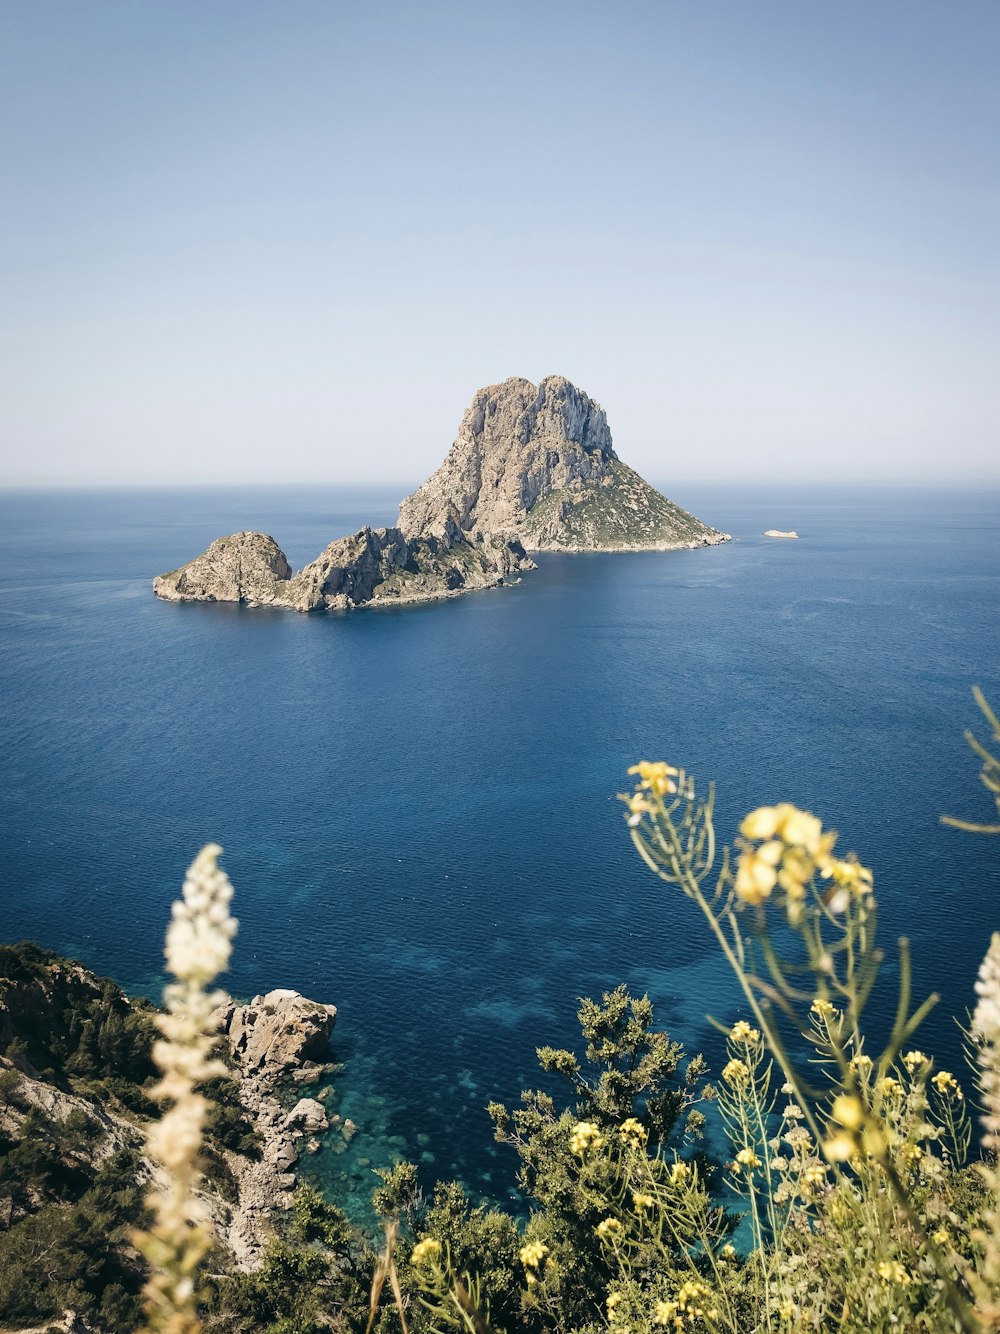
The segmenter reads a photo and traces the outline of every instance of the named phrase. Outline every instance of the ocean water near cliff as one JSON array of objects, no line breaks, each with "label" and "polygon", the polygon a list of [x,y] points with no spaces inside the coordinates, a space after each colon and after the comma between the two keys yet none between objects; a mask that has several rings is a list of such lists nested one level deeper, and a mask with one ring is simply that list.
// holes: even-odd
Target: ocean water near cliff
[{"label": "ocean water near cliff", "polygon": [[[159,990],[163,926],[187,864],[205,840],[223,843],[241,925],[229,987],[239,997],[281,985],[338,1005],[336,1108],[361,1128],[347,1149],[333,1136],[309,1166],[336,1197],[360,1214],[377,1166],[400,1154],[423,1161],[427,1181],[458,1174],[475,1190],[503,1199],[513,1186],[513,1156],[492,1146],[484,1104],[536,1084],[534,1046],[573,1042],[576,998],[623,981],[655,998],[661,1023],[693,1048],[719,1055],[704,1014],[737,1018],[739,995],[692,907],[646,873],[631,848],[616,797],[635,758],[666,758],[718,783],[718,824],[727,838],[748,808],[783,798],[816,811],[874,868],[890,962],[872,1013],[883,1020],[894,1000],[891,943],[902,932],[912,938],[917,993],[942,992],[919,1044],[953,1066],[961,1059],[954,1017],[972,1003],[974,974],[1000,916],[1000,843],[940,827],[942,811],[983,819],[991,809],[961,731],[978,725],[970,685],[1000,701],[1000,496],[996,491],[772,491],[705,487],[670,495],[735,540],[717,548],[669,553],[544,556],[520,586],[419,607],[319,616],[155,600],[149,582],[227,532],[256,527],[274,535],[295,568],[362,522],[390,523],[406,486],[389,489],[9,493],[0,498],[0,829],[0,939],[35,938],[146,994]],[[770,528],[799,530],[800,542],[763,539]]]}]

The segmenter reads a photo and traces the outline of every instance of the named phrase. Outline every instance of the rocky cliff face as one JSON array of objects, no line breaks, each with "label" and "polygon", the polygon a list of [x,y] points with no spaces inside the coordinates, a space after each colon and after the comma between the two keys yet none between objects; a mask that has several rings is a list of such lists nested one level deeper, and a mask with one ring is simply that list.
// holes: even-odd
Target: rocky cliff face
[{"label": "rocky cliff face", "polygon": [[173,601],[205,601],[244,602],[254,605],[268,605],[277,600],[276,589],[290,579],[292,572],[285,556],[272,537],[259,533],[246,531],[216,539],[201,556],[176,570],[157,577],[153,582],[154,591],[162,598]]},{"label": "rocky cliff face", "polygon": [[456,440],[440,469],[400,506],[399,527],[409,538],[441,533],[450,515],[455,515],[462,530],[476,540],[513,536],[530,550],[624,550],[667,549],[715,544],[727,538],[668,500],[616,457],[604,409],[562,376],[548,376],[538,386],[516,377],[478,391],[464,416]]},{"label": "rocky cliff face", "polygon": [[314,611],[425,601],[503,584],[534,564],[524,550],[662,550],[715,544],[728,539],[664,497],[616,457],[605,413],[599,405],[561,376],[549,376],[537,386],[517,377],[479,391],[463,418],[456,441],[438,471],[401,504],[398,528],[363,529],[336,541],[295,575],[273,537],[248,531],[218,539],[197,559],[152,581],[155,594],[168,601],[222,601]]},{"label": "rocky cliff face", "polygon": [[336,541],[292,579],[285,594],[290,604],[301,610],[345,610],[354,606],[415,602],[498,585],[517,571],[534,566],[518,542],[503,539],[475,542],[462,532],[453,515],[445,515],[439,534],[407,539],[399,528],[377,529],[364,528],[355,535]]},{"label": "rocky cliff face", "polygon": [[[146,1089],[156,1074],[149,1055],[154,1035],[151,1006],[128,998],[111,982],[29,944],[0,947],[0,1053],[0,1121],[0,1162],[29,1136],[56,1145],[36,1179],[19,1180],[0,1171],[0,1233],[26,1224],[40,1208],[71,1206],[83,1187],[104,1165],[127,1153],[130,1175],[143,1189],[156,1173],[144,1153],[143,1123],[150,1110]],[[273,1212],[291,1206],[296,1177],[293,1170],[301,1152],[319,1149],[318,1136],[329,1130],[348,1141],[356,1129],[320,1100],[295,1096],[295,1085],[316,1085],[326,1072],[336,1008],[306,999],[292,990],[275,990],[244,1005],[229,999],[215,1014],[237,1092],[242,1124],[255,1132],[257,1148],[232,1150],[210,1137],[209,1151],[224,1164],[227,1186],[222,1194],[218,1177],[207,1175],[200,1191],[224,1250],[238,1268],[253,1268],[273,1234]],[[125,1246],[123,1264],[131,1272],[138,1262],[133,1250]],[[215,1096],[234,1100],[234,1083],[226,1081]],[[63,1178],[70,1183],[70,1200],[60,1193]]]},{"label": "rocky cliff face", "polygon": [[225,1242],[241,1267],[254,1266],[272,1232],[270,1219],[275,1208],[289,1208],[296,1180],[294,1171],[305,1137],[326,1131],[331,1123],[323,1103],[312,1099],[300,1099],[290,1110],[281,1104],[275,1091],[284,1081],[315,1082],[323,1075],[337,1008],[309,1000],[293,990],[276,989],[244,1005],[230,1000],[214,1014],[239,1083],[241,1103],[250,1115],[263,1147],[259,1158],[231,1157],[230,1165],[238,1187],[237,1204],[219,1228]]}]

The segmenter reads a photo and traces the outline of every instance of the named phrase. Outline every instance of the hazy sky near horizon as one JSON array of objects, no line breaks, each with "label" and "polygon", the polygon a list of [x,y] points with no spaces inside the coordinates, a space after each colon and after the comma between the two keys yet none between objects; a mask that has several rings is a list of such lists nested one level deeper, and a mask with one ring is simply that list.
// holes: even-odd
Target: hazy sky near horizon
[{"label": "hazy sky near horizon", "polygon": [[475,388],[514,375],[564,374],[604,404],[619,455],[653,480],[1000,480],[1000,4],[995,0],[841,0],[836,4],[733,0],[409,4],[379,0],[171,0],[157,5],[126,0],[0,0],[3,207],[0,211],[0,328],[5,376],[0,405],[0,484],[419,481],[441,461]]}]

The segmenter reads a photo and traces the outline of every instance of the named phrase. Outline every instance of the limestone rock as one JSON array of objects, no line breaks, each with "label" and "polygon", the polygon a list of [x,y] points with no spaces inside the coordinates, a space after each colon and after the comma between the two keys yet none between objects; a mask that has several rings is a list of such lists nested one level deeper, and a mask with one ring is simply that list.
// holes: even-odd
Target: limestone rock
[{"label": "limestone rock", "polygon": [[710,545],[727,540],[727,535],[709,527],[657,492],[615,454],[605,412],[597,403],[562,376],[548,376],[537,385],[516,377],[480,390],[462,419],[457,439],[438,471],[400,505],[399,526],[409,539],[442,533],[455,515],[462,532],[477,541],[502,538],[519,540],[527,550],[657,550]]},{"label": "limestone rock", "polygon": [[242,602],[251,605],[270,605],[278,600],[278,587],[288,581],[292,573],[286,557],[272,537],[260,533],[245,531],[216,539],[202,555],[176,570],[157,577],[153,582],[154,592],[164,600]]},{"label": "limestone rock", "polygon": [[347,610],[355,606],[414,602],[439,598],[474,589],[496,586],[515,571],[532,566],[519,543],[506,540],[476,543],[460,530],[454,517],[446,517],[438,534],[408,541],[399,528],[362,529],[354,535],[337,540],[293,578],[283,595],[288,604],[301,610]]},{"label": "limestone rock", "polygon": [[325,1130],[330,1126],[323,1104],[314,1099],[304,1098],[298,1101],[285,1118],[285,1128],[297,1128],[310,1133]]},{"label": "limestone rock", "polygon": [[282,1141],[276,1145],[273,1154],[269,1155],[270,1161],[282,1173],[295,1164],[299,1156],[298,1149],[291,1141]]},{"label": "limestone rock", "polygon": [[260,1075],[264,1083],[274,1084],[287,1072],[307,1061],[312,1061],[325,1055],[336,1017],[336,1007],[308,1000],[293,990],[279,989],[255,998],[246,1006],[230,1000],[217,1014],[219,1030],[226,1035],[231,1053],[246,1073]]}]

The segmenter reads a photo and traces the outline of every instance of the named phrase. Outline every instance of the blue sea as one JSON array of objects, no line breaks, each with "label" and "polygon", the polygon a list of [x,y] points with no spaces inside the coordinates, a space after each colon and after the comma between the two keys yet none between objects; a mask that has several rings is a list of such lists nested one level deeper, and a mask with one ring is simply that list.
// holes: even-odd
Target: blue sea
[{"label": "blue sea", "polygon": [[[992,808],[961,733],[981,723],[969,692],[975,682],[1000,702],[1000,493],[667,488],[669,494],[735,539],[717,548],[672,553],[545,556],[519,586],[419,607],[318,616],[228,606],[162,604],[151,595],[150,578],[198,554],[214,536],[249,527],[272,533],[297,567],[339,534],[393,519],[403,485],[392,488],[8,493],[0,499],[1,938],[30,938],[79,958],[139,994],[159,991],[164,924],[188,863],[205,840],[223,844],[241,925],[229,987],[239,997],[283,986],[338,1005],[336,1108],[361,1128],[348,1149],[333,1135],[311,1165],[328,1190],[357,1214],[374,1182],[372,1169],[402,1155],[421,1162],[426,1181],[459,1175],[474,1192],[503,1200],[514,1188],[513,1155],[492,1145],[485,1104],[536,1084],[535,1046],[574,1042],[576,999],[622,982],[653,997],[661,1024],[719,1064],[709,1012],[728,1022],[741,1013],[738,991],[692,906],[646,872],[630,846],[617,797],[636,758],[664,758],[718,784],[718,825],[725,838],[753,806],[788,799],[821,815],[875,872],[887,966],[871,1014],[876,1029],[894,1004],[894,939],[912,938],[917,992],[942,994],[919,1042],[952,1067],[960,1060],[956,1017],[972,1003],[975,971],[1000,918],[1000,843],[941,827],[942,812],[987,819]],[[800,542],[763,539],[767,527],[798,529]]]}]

